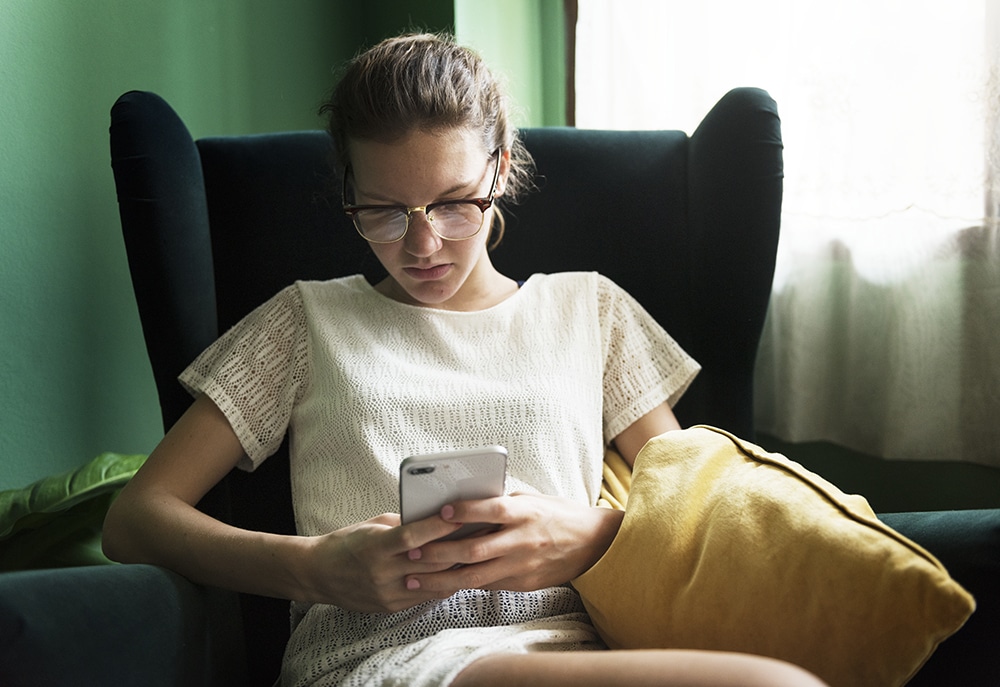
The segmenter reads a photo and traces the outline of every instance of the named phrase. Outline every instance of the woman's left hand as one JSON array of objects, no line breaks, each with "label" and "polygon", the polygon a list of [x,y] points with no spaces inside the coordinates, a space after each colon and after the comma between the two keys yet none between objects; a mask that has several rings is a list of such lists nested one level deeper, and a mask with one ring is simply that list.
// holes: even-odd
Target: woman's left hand
[{"label": "woman's left hand", "polygon": [[438,571],[407,575],[406,582],[409,588],[436,592],[446,596],[465,588],[520,591],[530,591],[563,584],[585,572],[604,554],[617,533],[624,513],[605,508],[589,507],[567,499],[542,495],[519,493],[510,496],[445,505],[440,514],[443,519],[454,523],[483,522],[497,525],[495,531],[461,540],[432,542],[409,553],[410,559],[430,568],[441,567]]}]

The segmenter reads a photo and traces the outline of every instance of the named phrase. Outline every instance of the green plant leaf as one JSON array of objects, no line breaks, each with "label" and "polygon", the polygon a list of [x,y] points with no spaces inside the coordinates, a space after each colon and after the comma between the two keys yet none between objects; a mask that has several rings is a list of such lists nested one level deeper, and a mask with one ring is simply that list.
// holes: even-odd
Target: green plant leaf
[{"label": "green plant leaf", "polygon": [[0,541],[0,572],[20,570],[106,564],[112,563],[103,554],[101,543],[103,521],[108,507],[118,493],[107,492],[81,502],[65,511],[50,515],[47,521],[35,527],[21,529],[9,537]]},{"label": "green plant leaf", "polygon": [[77,469],[44,478],[24,488],[0,492],[0,542],[23,530],[40,528],[60,515],[91,499],[114,492],[122,487],[135,473],[147,458],[143,455],[126,455],[111,453],[103,453]]}]

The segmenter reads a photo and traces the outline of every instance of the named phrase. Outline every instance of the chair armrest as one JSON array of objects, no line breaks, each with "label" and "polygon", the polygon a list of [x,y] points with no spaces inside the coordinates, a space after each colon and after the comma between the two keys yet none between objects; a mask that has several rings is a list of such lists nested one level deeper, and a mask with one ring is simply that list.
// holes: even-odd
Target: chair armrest
[{"label": "chair armrest", "polygon": [[994,655],[1000,634],[1000,515],[1000,509],[969,510],[903,513],[878,515],[883,522],[927,549],[945,565],[952,577],[976,598],[977,608],[964,627],[942,644],[919,673],[908,683],[908,687],[928,687],[942,685],[1000,685],[1000,665]]},{"label": "chair armrest", "polygon": [[148,565],[110,565],[0,573],[0,683],[9,687],[61,685],[116,685],[173,686],[246,684],[246,676],[238,602],[234,594],[197,586],[171,571]]}]

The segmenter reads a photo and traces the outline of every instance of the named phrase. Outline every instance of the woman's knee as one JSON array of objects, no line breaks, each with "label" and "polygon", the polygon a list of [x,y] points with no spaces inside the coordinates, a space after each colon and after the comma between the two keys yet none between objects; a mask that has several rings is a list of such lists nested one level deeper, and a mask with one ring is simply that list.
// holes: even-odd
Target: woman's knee
[{"label": "woman's knee", "polygon": [[705,686],[718,687],[729,685],[741,687],[826,687],[824,682],[803,668],[784,661],[753,655],[733,653],[677,650],[641,650],[637,651],[587,651],[569,656],[561,652],[544,652],[524,654],[497,654],[482,658],[469,665],[452,683],[452,687],[500,685],[506,687],[511,684],[585,687],[589,685],[627,684],[632,687],[682,685],[689,687]]}]

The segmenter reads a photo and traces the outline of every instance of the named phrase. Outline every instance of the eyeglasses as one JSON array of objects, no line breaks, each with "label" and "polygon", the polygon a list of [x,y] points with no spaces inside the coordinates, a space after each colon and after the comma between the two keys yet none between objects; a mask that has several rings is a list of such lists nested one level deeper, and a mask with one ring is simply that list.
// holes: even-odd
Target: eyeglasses
[{"label": "eyeglasses", "polygon": [[358,205],[346,203],[349,191],[348,180],[351,168],[345,170],[342,195],[344,212],[351,217],[355,227],[362,237],[373,243],[387,244],[401,240],[407,232],[413,213],[420,212],[424,213],[433,232],[443,240],[458,241],[469,239],[477,235],[484,225],[485,213],[493,204],[499,176],[499,148],[489,157],[496,162],[491,188],[487,197],[452,200],[431,203],[425,206],[409,207],[398,205]]}]

